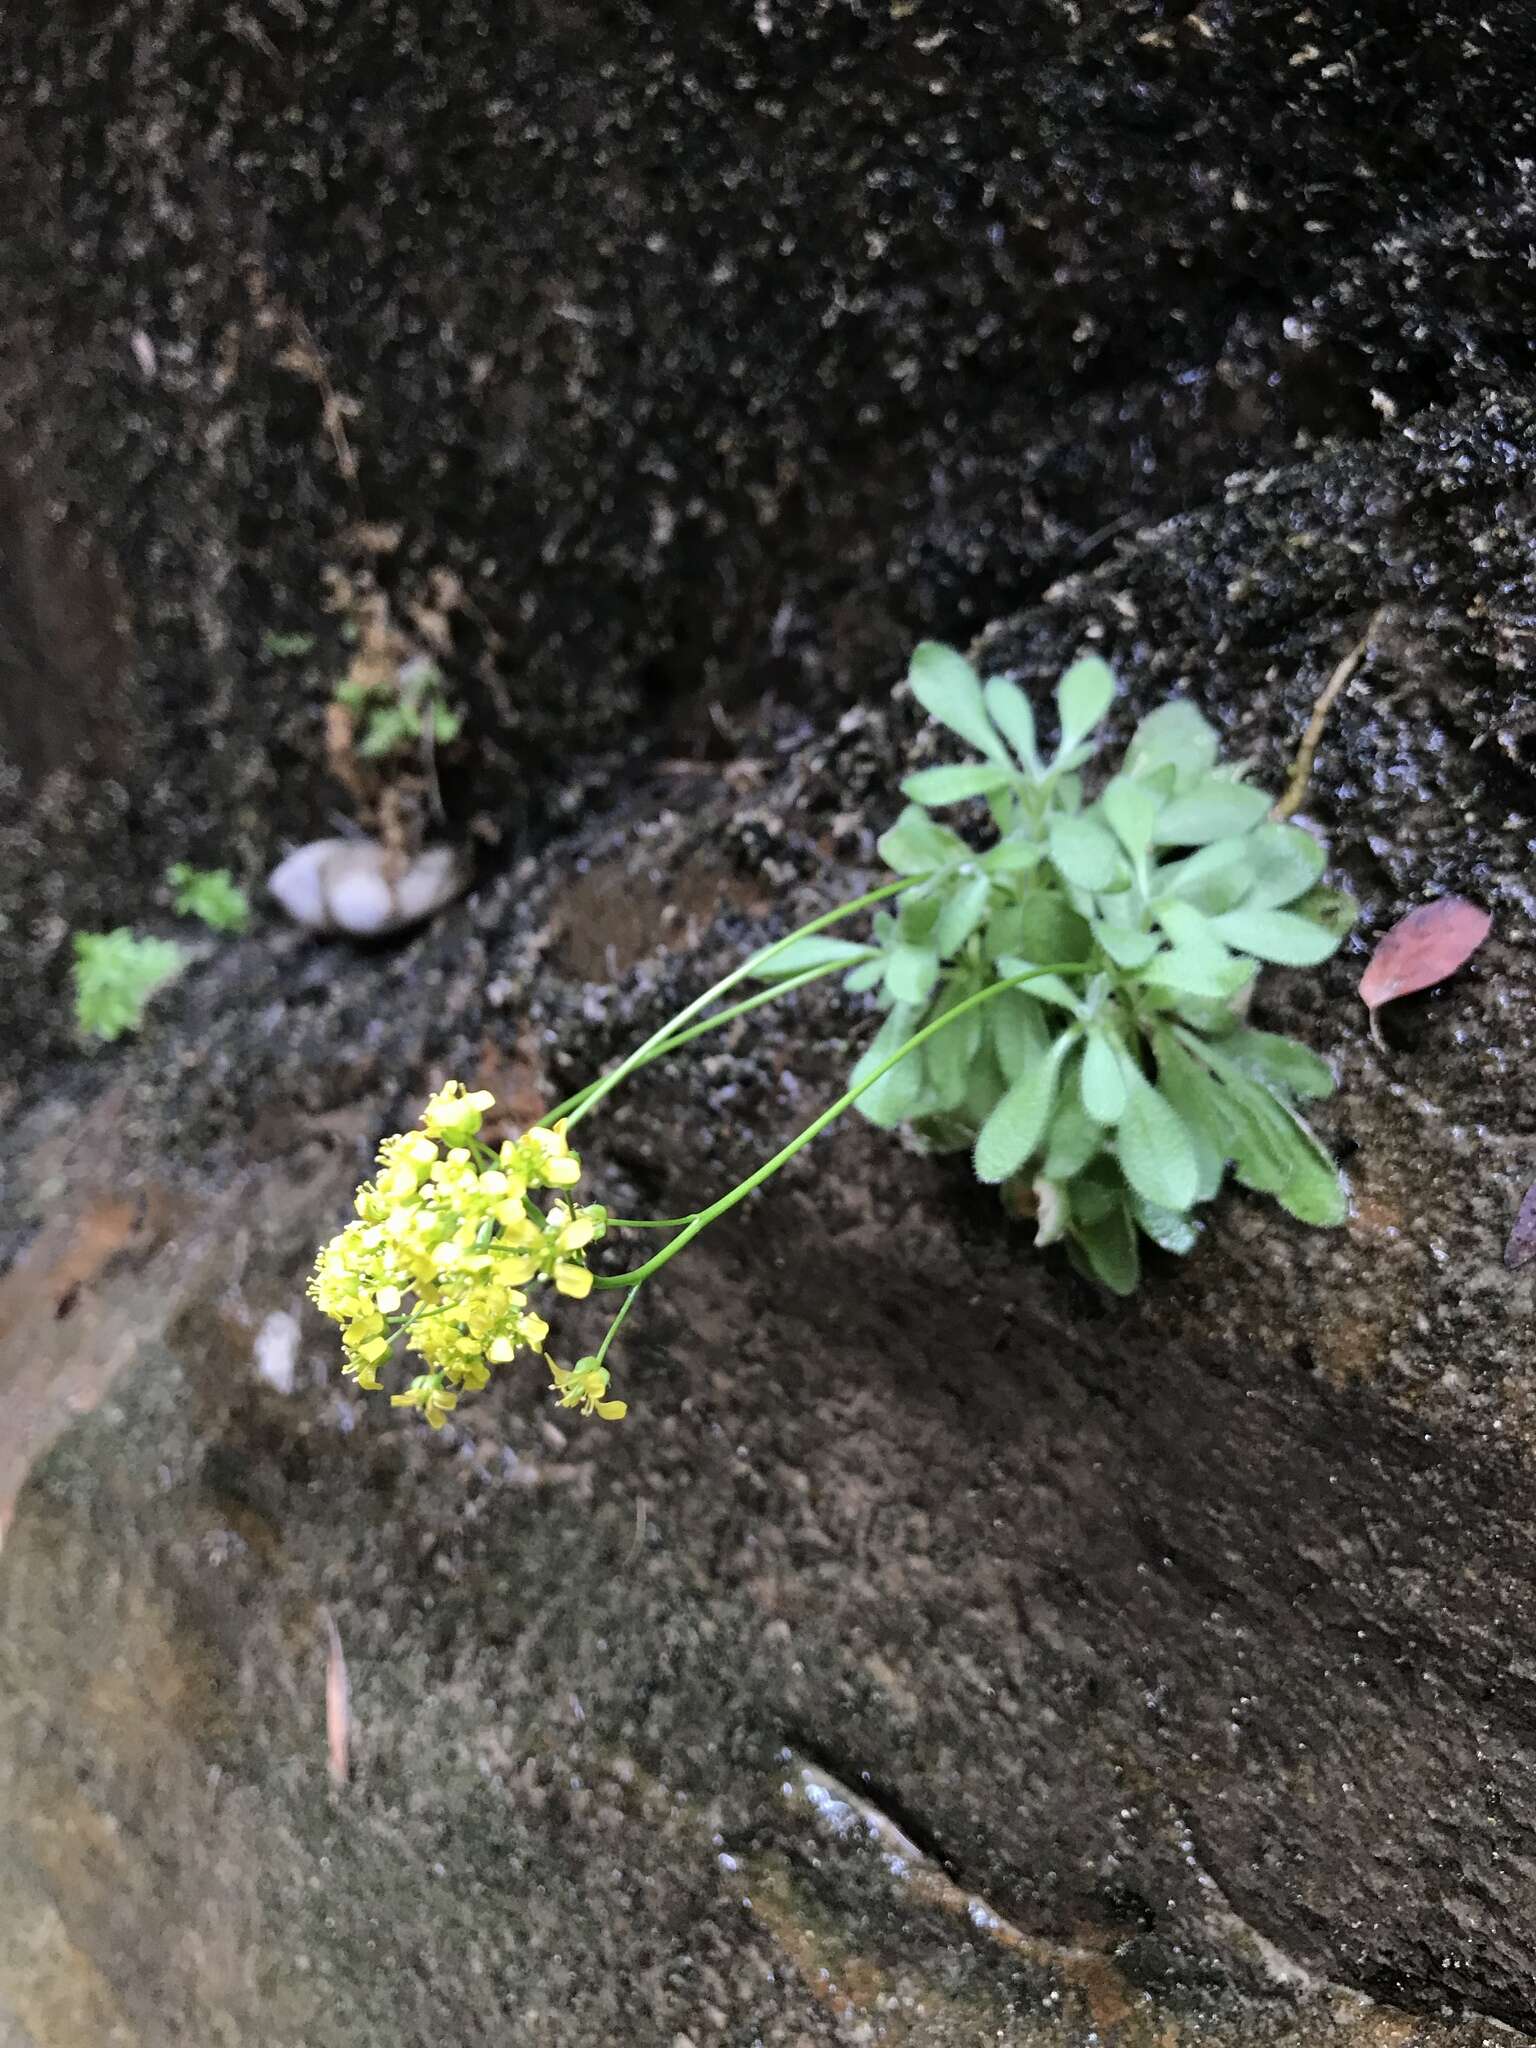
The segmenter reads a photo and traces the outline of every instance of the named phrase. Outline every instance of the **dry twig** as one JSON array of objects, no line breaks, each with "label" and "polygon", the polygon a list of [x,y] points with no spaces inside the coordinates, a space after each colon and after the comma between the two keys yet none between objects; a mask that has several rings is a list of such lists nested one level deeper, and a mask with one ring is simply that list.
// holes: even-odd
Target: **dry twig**
[{"label": "dry twig", "polygon": [[1287,820],[1300,808],[1310,784],[1314,758],[1322,737],[1331,708],[1350,681],[1370,647],[1373,635],[1386,607],[1379,607],[1372,615],[1363,634],[1336,665],[1315,702],[1311,716],[1294,760],[1286,788],[1271,810],[1270,819],[1279,822]]}]

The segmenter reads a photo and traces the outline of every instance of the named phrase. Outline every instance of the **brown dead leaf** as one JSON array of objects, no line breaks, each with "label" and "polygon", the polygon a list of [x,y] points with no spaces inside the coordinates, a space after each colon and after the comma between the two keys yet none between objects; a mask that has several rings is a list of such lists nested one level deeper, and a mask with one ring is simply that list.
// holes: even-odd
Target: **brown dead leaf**
[{"label": "brown dead leaf", "polygon": [[508,1054],[486,1037],[475,1078],[476,1086],[490,1090],[497,1098],[496,1108],[487,1116],[488,1138],[514,1137],[540,1121],[551,1102],[550,1093],[542,1072],[537,1036],[526,1024],[519,1032],[514,1050]]},{"label": "brown dead leaf", "polygon": [[1520,1205],[1504,1254],[1504,1263],[1511,1269],[1517,1269],[1536,1257],[1536,1182],[1527,1189]]},{"label": "brown dead leaf", "polygon": [[1416,908],[1400,920],[1382,937],[1361,979],[1358,991],[1370,1014],[1372,1037],[1381,1046],[1378,1012],[1388,1002],[1435,985],[1457,971],[1481,945],[1492,926],[1490,914],[1461,897],[1445,897]]}]

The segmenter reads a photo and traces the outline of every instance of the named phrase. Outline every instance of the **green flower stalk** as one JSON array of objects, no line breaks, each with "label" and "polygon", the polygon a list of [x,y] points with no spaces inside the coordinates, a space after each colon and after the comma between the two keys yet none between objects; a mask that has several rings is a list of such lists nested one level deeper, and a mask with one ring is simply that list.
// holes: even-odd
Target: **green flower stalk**
[{"label": "green flower stalk", "polygon": [[[916,772],[901,785],[910,802],[879,845],[895,877],[750,956],[606,1073],[494,1155],[478,1136],[492,1096],[451,1081],[428,1102],[420,1130],[385,1140],[376,1179],[358,1190],[356,1218],[321,1252],[310,1294],[342,1327],[347,1372],[369,1389],[398,1347],[426,1366],[394,1400],[441,1428],[460,1399],[523,1350],[543,1357],[560,1404],[615,1421],[627,1408],[609,1394],[608,1350],[643,1286],[708,1226],[743,1200],[852,1107],[880,1126],[906,1125],[932,1149],[970,1148],[978,1178],[999,1187],[1009,1211],[1035,1218],[1037,1244],[1063,1243],[1079,1269],[1120,1295],[1139,1282],[1139,1237],[1184,1254],[1198,1241],[1193,1210],[1214,1198],[1228,1170],[1310,1224],[1337,1225],[1348,1211],[1339,1173],[1295,1106],[1332,1091],[1332,1074],[1308,1048],[1246,1024],[1259,962],[1314,966],[1336,950],[1355,914],[1350,900],[1320,887],[1325,852],[1306,831],[1271,819],[1269,800],[1219,757],[1218,736],[1189,702],[1168,703],[1142,721],[1119,768],[1090,799],[1082,781],[1115,685],[1096,656],[1076,661],[1056,687],[1057,745],[1042,751],[1030,700],[1011,678],[981,679],[954,650],[925,642],[912,659],[911,688],[930,715],[973,748],[976,759]],[[569,1133],[632,1073],[787,993],[836,972],[886,1014],[844,1091],[797,1136],[713,1204],[683,1218],[615,1219],[600,1205],[572,1206],[582,1167]],[[625,1296],[596,1353],[564,1368],[545,1349],[550,1325],[529,1300],[531,1287],[580,1300],[596,1288]],[[593,1275],[587,1256],[610,1230],[666,1230],[667,1244],[630,1271]],[[977,845],[930,815],[966,803],[987,810],[985,842]],[[875,914],[870,942],[828,937],[829,927],[867,910]],[[722,999],[753,979],[768,985],[727,1004]]]}]

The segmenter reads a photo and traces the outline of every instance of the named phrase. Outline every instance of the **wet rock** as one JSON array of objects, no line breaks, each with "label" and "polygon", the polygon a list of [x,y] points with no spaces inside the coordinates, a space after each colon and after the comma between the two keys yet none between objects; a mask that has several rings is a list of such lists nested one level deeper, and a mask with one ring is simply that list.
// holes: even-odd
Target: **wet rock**
[{"label": "wet rock", "polygon": [[[1256,1198],[1225,1194],[1191,1260],[1161,1265],[1133,1305],[1102,1301],[948,1165],[855,1125],[824,1141],[654,1287],[624,1333],[622,1429],[559,1428],[527,1379],[466,1407],[440,1439],[338,1395],[330,1340],[309,1324],[291,1395],[263,1388],[251,1357],[263,1317],[294,1306],[306,1255],[381,1130],[429,1080],[505,1068],[547,1102],[656,1024],[757,937],[862,885],[918,724],[910,702],[854,711],[776,757],[765,726],[751,775],[666,772],[621,810],[473,896],[393,956],[317,951],[309,980],[256,950],[223,954],[183,991],[97,1126],[182,1173],[227,1181],[262,1138],[274,1187],[307,1159],[315,1178],[248,1266],[248,1313],[233,1336],[196,1299],[34,1475],[0,1559],[11,1886],[30,1942],[51,1911],[141,2029],[151,1996],[194,2032],[324,2041],[398,2011],[396,2034],[474,2039],[531,2013],[552,2040],[606,2039],[616,1994],[657,2038],[848,2039],[905,2011],[915,2040],[1064,2037],[1120,2026],[1123,2038],[1493,2040],[1489,2020],[1536,2026],[1524,1878],[1532,1805],[1523,1674],[1533,1637],[1523,1562],[1536,1535],[1528,1279],[1500,1262],[1509,1216],[1533,1170],[1516,1081],[1531,1063],[1530,770],[1521,746],[1486,738],[1486,707],[1517,656],[1479,601],[1527,545],[1530,413],[1514,401],[1427,414],[1368,450],[1333,448],[1231,486],[1213,507],[1120,540],[1113,558],[987,634],[988,655],[1038,683],[1082,643],[1105,644],[1123,676],[1122,724],[1174,687],[1188,690],[1278,788],[1323,677],[1383,605],[1374,650],[1332,713],[1307,801],[1366,911],[1354,948],[1317,973],[1267,975],[1259,1010],[1333,1059],[1342,1085],[1320,1121],[1353,1182],[1348,1229],[1308,1233]],[[593,1180],[628,1213],[667,1212],[729,1182],[826,1100],[867,1024],[849,998],[806,992],[783,1017],[618,1092],[590,1133]],[[1372,937],[1411,903],[1451,888],[1489,905],[1495,934],[1453,985],[1403,1004],[1390,1057],[1373,1047],[1354,985]],[[321,1604],[336,1618],[352,1677],[354,1785],[326,1791]],[[921,1852],[929,1888],[892,1887],[879,1830],[847,1864],[826,1788],[849,1790]],[[142,1977],[136,1953],[151,1869],[199,1935]],[[637,930],[637,903],[698,905],[689,920]],[[1022,1946],[955,1919],[953,1900],[977,1900]],[[115,1918],[90,1885],[109,1837]],[[195,1966],[219,1925],[220,1976]]]},{"label": "wet rock", "polygon": [[[1533,429],[1525,303],[1531,64],[1517,10],[1106,7],[947,19],[871,3],[662,23],[643,11],[554,5],[528,21],[455,0],[409,31],[371,7],[158,11],[133,0],[110,17],[9,9],[0,95],[16,232],[0,243],[4,453],[2,1044],[34,1064],[8,1132],[0,1243],[31,1254],[7,1281],[11,1516],[0,1558],[0,2026],[31,2048],[99,2041],[817,2040],[1455,2043],[1534,2026],[1527,1564],[1536,1530],[1530,1280],[1499,1255],[1533,1165],[1520,1085],[1531,1066]],[[695,1249],[625,1330],[623,1430],[557,1429],[533,1384],[500,1387],[436,1439],[340,1394],[329,1338],[307,1321],[280,1394],[254,1362],[370,1150],[429,1081],[496,1071],[548,1102],[665,1017],[754,938],[864,881],[917,720],[883,692],[917,630],[986,631],[987,658],[1040,681],[1085,642],[1112,654],[1134,711],[1187,689],[1277,788],[1324,676],[1375,614],[1372,651],[1329,721],[1308,803],[1367,910],[1359,947],[1316,975],[1267,977],[1263,1013],[1332,1057],[1342,1085],[1323,1122],[1355,1190],[1349,1229],[1312,1235],[1237,1193],[1222,1199],[1197,1254],[1121,1309],[1085,1290],[951,1169],[849,1129]],[[319,724],[345,653],[322,573],[367,564],[405,619],[448,571],[465,591],[446,665],[471,719],[444,803],[503,834],[473,896],[375,955],[266,927],[188,975],[109,1070],[55,1072],[66,924],[133,920],[167,857],[216,857],[255,878],[278,843],[332,830]],[[868,1022],[845,1000],[804,995],[790,1015],[618,1095],[593,1136],[591,1169],[633,1214],[725,1186],[828,1095]],[[1495,935],[1456,984],[1403,1004],[1384,1058],[1353,993],[1364,945],[1413,903],[1451,889],[1489,905]],[[325,1614],[351,1677],[353,1784],[326,1775]]]},{"label": "wet rock", "polygon": [[347,662],[326,572],[373,572],[404,623],[450,579],[459,592],[445,665],[470,724],[442,768],[445,802],[516,849],[541,820],[571,815],[571,756],[731,748],[731,707],[772,695],[821,707],[886,684],[920,630],[962,634],[1101,552],[1131,524],[1200,503],[1232,468],[1278,462],[1328,432],[1358,437],[1525,365],[1532,64],[1520,9],[1356,3],[1316,20],[1292,6],[970,8],[961,19],[873,0],[809,9],[765,1],[686,20],[567,0],[523,18],[468,0],[403,24],[386,8],[304,0],[267,19],[129,0],[89,29],[55,7],[13,5],[0,26],[0,102],[11,229],[1,238],[0,733],[11,779],[0,827],[0,1044],[61,1048],[67,927],[132,923],[170,858],[230,865],[253,887],[280,847],[334,830],[322,739],[324,703]]}]

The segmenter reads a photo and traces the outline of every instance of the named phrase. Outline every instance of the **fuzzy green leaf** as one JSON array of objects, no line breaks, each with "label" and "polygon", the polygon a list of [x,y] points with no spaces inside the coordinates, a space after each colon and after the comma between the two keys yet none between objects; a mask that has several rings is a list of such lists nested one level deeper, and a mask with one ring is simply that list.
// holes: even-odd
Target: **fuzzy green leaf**
[{"label": "fuzzy green leaf", "polygon": [[1287,1145],[1287,1133],[1280,1121],[1282,1108],[1269,1091],[1249,1079],[1235,1063],[1227,1061],[1214,1046],[1179,1034],[1202,1067],[1214,1073],[1220,1083],[1216,1099],[1227,1134],[1227,1146],[1239,1183],[1262,1192],[1278,1194],[1290,1176],[1294,1163]]},{"label": "fuzzy green leaf", "polygon": [[1220,977],[1231,964],[1232,955],[1215,922],[1194,906],[1175,897],[1160,899],[1151,906],[1153,914],[1171,943],[1184,960],[1192,963],[1197,961],[1214,976]]},{"label": "fuzzy green leaf", "polygon": [[1289,966],[1312,966],[1331,956],[1341,941],[1328,929],[1288,910],[1238,908],[1213,920],[1214,930],[1225,943],[1256,958]]},{"label": "fuzzy green leaf", "polygon": [[1124,969],[1135,971],[1145,966],[1157,952],[1159,942],[1154,934],[1138,929],[1114,926],[1101,918],[1092,924],[1093,936],[1111,960]]},{"label": "fuzzy green leaf", "polygon": [[1186,858],[1159,866],[1153,879],[1153,888],[1159,898],[1176,897],[1213,916],[1238,906],[1251,886],[1253,871],[1248,860],[1249,838],[1241,837],[1212,843]]},{"label": "fuzzy green leaf", "polygon": [[228,869],[199,870],[186,863],[177,863],[167,870],[166,880],[173,892],[173,907],[178,914],[196,917],[211,929],[223,932],[243,931],[249,920],[250,906],[246,893],[238,887]]},{"label": "fuzzy green leaf", "polygon": [[1055,691],[1061,731],[1058,759],[1074,747],[1099,724],[1113,699],[1115,687],[1113,674],[1106,662],[1098,655],[1084,655],[1074,661],[1061,676]]},{"label": "fuzzy green leaf", "polygon": [[906,891],[901,898],[894,922],[897,938],[909,944],[927,947],[931,941],[947,897],[946,877],[935,877],[923,885]]},{"label": "fuzzy green leaf", "polygon": [[932,819],[919,807],[909,804],[877,843],[877,849],[884,863],[898,874],[922,874],[969,856],[970,850],[964,840]]},{"label": "fuzzy green leaf", "polygon": [[906,1004],[923,1004],[932,992],[940,974],[940,959],[936,950],[902,941],[895,946],[887,958],[884,977],[887,990],[898,1002]]},{"label": "fuzzy green leaf", "polygon": [[1306,1124],[1292,1113],[1282,1109],[1293,1127],[1298,1151],[1291,1172],[1277,1197],[1284,1208],[1298,1220],[1315,1227],[1336,1228],[1346,1223],[1350,1211],[1347,1193],[1340,1170]]},{"label": "fuzzy green leaf", "polygon": [[1305,896],[1293,901],[1289,907],[1292,913],[1306,918],[1330,932],[1338,944],[1348,936],[1359,916],[1359,905],[1346,891],[1314,886]]},{"label": "fuzzy green leaf", "polygon": [[1126,1108],[1129,1095],[1129,1080],[1119,1047],[1104,1031],[1092,1030],[1087,1037],[1080,1083],[1081,1100],[1086,1113],[1101,1126],[1111,1126],[1117,1123]]},{"label": "fuzzy green leaf", "polygon": [[1091,935],[1087,921],[1058,893],[1032,889],[1019,900],[1008,949],[1024,959],[1044,963],[1087,962]]},{"label": "fuzzy green leaf", "polygon": [[1074,887],[1089,891],[1111,890],[1125,879],[1124,858],[1114,837],[1094,816],[1086,815],[1052,819],[1048,832],[1049,856],[1059,872]]},{"label": "fuzzy green leaf", "polygon": [[1100,796],[1099,806],[1121,843],[1133,858],[1139,858],[1150,846],[1161,804],[1146,786],[1127,774],[1120,773],[1107,784]]},{"label": "fuzzy green leaf", "polygon": [[1179,1256],[1186,1255],[1194,1249],[1199,1237],[1199,1228],[1186,1213],[1168,1209],[1148,1201],[1133,1191],[1130,1198],[1131,1212],[1140,1229],[1162,1249]]},{"label": "fuzzy green leaf", "polygon": [[1197,1179],[1196,1200],[1211,1200],[1219,1190],[1229,1155],[1228,1125],[1222,1108],[1220,1083],[1179,1045],[1169,1031],[1158,1031],[1153,1038],[1160,1090],[1181,1119],[1195,1153]]},{"label": "fuzzy green leaf", "polygon": [[1091,1160],[1076,1180],[1073,1191],[1074,1214],[1087,1222],[1101,1221],[1125,1203],[1127,1193],[1117,1165],[1111,1154],[1102,1153]]},{"label": "fuzzy green leaf", "polygon": [[1036,971],[1030,960],[1005,955],[995,963],[999,976],[1005,979],[1030,975],[1027,992],[1041,1002],[1067,1009],[1075,1015],[1082,1013],[1082,1001],[1078,992],[1059,975]]},{"label": "fuzzy green leaf", "polygon": [[1012,875],[1031,871],[1036,868],[1044,857],[1044,848],[1035,842],[1016,838],[1004,838],[979,859],[978,865],[989,874]]},{"label": "fuzzy green leaf", "polygon": [[1145,1083],[1133,1089],[1116,1129],[1116,1154],[1128,1184],[1147,1201],[1177,1212],[1187,1211],[1197,1198],[1199,1182],[1198,1158],[1192,1137],[1170,1102],[1154,1087]]},{"label": "fuzzy green leaf", "polygon": [[1011,769],[992,763],[976,763],[939,766],[917,771],[904,778],[900,786],[904,795],[926,807],[940,807],[991,794],[1012,784],[1017,778]]},{"label": "fuzzy green leaf", "polygon": [[1246,861],[1252,877],[1244,902],[1245,907],[1260,909],[1282,907],[1305,895],[1319,880],[1327,863],[1324,849],[1309,833],[1289,824],[1265,823],[1256,828],[1243,843]]},{"label": "fuzzy green leaf", "polygon": [[[882,1128],[893,1128],[912,1115],[922,1096],[923,1076],[919,1058],[909,1055],[860,1095],[857,1106],[866,1119]],[[916,1030],[921,1014],[921,1006],[898,1003],[887,1015],[874,1039],[855,1065],[849,1079],[850,1088],[859,1088]]]},{"label": "fuzzy green leaf", "polygon": [[1309,1223],[1321,1231],[1335,1231],[1350,1220],[1350,1198],[1337,1167],[1300,1117],[1292,1116],[1300,1151],[1289,1177],[1276,1199],[1299,1223]]},{"label": "fuzzy green leaf", "polygon": [[1326,1063],[1306,1046],[1280,1035],[1244,1028],[1229,1034],[1222,1042],[1223,1053],[1233,1059],[1260,1084],[1277,1091],[1315,1099],[1327,1098],[1334,1091],[1334,1077]]},{"label": "fuzzy green leaf", "polygon": [[883,982],[885,967],[884,957],[877,954],[852,969],[844,978],[843,986],[849,993],[862,994],[871,991]]},{"label": "fuzzy green leaf", "polygon": [[874,951],[870,946],[811,933],[797,939],[762,964],[749,964],[751,977],[758,980],[771,981],[787,978],[816,967],[871,961]]},{"label": "fuzzy green leaf", "polygon": [[1011,1084],[1032,1066],[1045,1058],[1051,1041],[1040,1004],[1020,988],[999,996],[977,1013],[989,1027],[998,1062],[1006,1081]]},{"label": "fuzzy green leaf", "polygon": [[941,958],[949,960],[982,924],[992,893],[992,886],[986,874],[976,874],[960,881],[948,894],[934,928],[933,942]]},{"label": "fuzzy green leaf", "polygon": [[1209,772],[1216,762],[1219,745],[1218,734],[1189,699],[1178,699],[1157,708],[1139,723],[1126,754],[1126,770],[1139,776],[1169,764],[1185,779],[1193,780]]},{"label": "fuzzy green leaf", "polygon": [[[981,1042],[986,1011],[982,1009],[967,1010],[927,1043],[922,1052],[928,1094],[937,1108],[949,1113],[958,1110],[964,1102],[970,1071]],[[941,1014],[958,1006],[975,993],[979,984],[974,976],[959,976],[947,987]]]},{"label": "fuzzy green leaf", "polygon": [[1123,1201],[1115,1203],[1102,1218],[1087,1223],[1075,1220],[1077,1203],[1074,1189],[1074,1218],[1072,1238],[1090,1274],[1118,1296],[1125,1297],[1134,1293],[1140,1277],[1139,1259],[1134,1228],[1128,1210]]},{"label": "fuzzy green leaf", "polygon": [[1046,1140],[1042,1171],[1052,1181],[1070,1181],[1104,1146],[1104,1129],[1087,1115],[1080,1100],[1080,1063],[1075,1058],[1064,1075],[1061,1094]]},{"label": "fuzzy green leaf", "polygon": [[915,696],[928,714],[999,765],[1010,766],[1006,751],[987,717],[981,684],[969,662],[952,647],[926,640],[915,649],[909,669],[909,682]]},{"label": "fuzzy green leaf", "polygon": [[1186,794],[1176,797],[1162,808],[1157,819],[1154,836],[1156,843],[1166,846],[1197,846],[1245,833],[1266,816],[1271,800],[1261,791],[1244,784],[1212,776],[1203,780]]},{"label": "fuzzy green leaf", "polygon": [[1348,1201],[1338,1169],[1309,1128],[1267,1090],[1234,1072],[1226,1073],[1228,1099],[1236,1100],[1255,1140],[1253,1158],[1238,1157],[1238,1174],[1245,1184],[1270,1193],[1298,1220],[1320,1227],[1337,1227],[1347,1219]]},{"label": "fuzzy green leaf", "polygon": [[268,629],[262,636],[262,648],[265,653],[278,659],[299,658],[311,653],[315,644],[315,635],[305,632],[286,632]]},{"label": "fuzzy green leaf", "polygon": [[1248,984],[1255,971],[1250,962],[1235,958],[1224,964],[1214,961],[1204,952],[1176,947],[1159,955],[1145,971],[1144,979],[1152,987],[1168,989],[1176,995],[1209,998],[1229,1002]]},{"label": "fuzzy green leaf", "polygon": [[1064,1036],[1051,1048],[1045,1059],[1035,1064],[1011,1084],[979,1132],[975,1150],[975,1169],[978,1179],[992,1185],[1009,1179],[1022,1168],[1043,1139],[1057,1095],[1061,1061],[1069,1042]]},{"label": "fuzzy green leaf", "polygon": [[1003,735],[1024,768],[1033,776],[1038,776],[1041,766],[1038,754],[1034,713],[1029,699],[1018,685],[1007,678],[995,677],[987,681],[984,691],[984,703],[993,723]]},{"label": "fuzzy green leaf", "polygon": [[969,1069],[962,1111],[969,1126],[964,1143],[969,1148],[972,1133],[980,1129],[1004,1094],[1008,1084],[1002,1073],[991,1043],[984,1036]]}]

